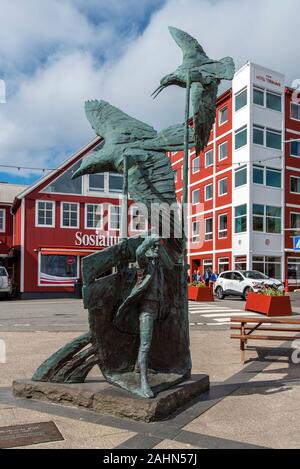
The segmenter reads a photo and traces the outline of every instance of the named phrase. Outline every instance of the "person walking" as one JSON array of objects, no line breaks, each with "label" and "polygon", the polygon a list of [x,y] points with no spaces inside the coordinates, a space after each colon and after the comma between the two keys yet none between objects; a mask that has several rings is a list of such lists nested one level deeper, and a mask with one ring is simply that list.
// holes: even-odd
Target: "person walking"
[{"label": "person walking", "polygon": [[211,287],[214,288],[214,286],[217,280],[219,275],[218,274],[217,272],[213,272],[211,276],[210,283],[211,283]]},{"label": "person walking", "polygon": [[210,269],[207,268],[204,273],[204,275],[203,277],[206,287],[210,286],[209,285],[209,284],[211,277],[211,273]]}]

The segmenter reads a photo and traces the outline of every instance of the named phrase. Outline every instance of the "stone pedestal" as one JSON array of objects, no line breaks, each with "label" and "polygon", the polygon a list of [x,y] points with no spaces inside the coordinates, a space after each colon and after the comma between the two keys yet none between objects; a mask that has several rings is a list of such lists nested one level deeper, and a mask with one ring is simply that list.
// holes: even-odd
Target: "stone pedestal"
[{"label": "stone pedestal", "polygon": [[160,393],[154,399],[145,399],[138,396],[135,396],[124,390],[111,385],[104,381],[88,381],[82,384],[61,384],[46,382],[38,382],[30,380],[20,380],[14,381],[12,387],[14,395],[18,397],[37,399],[59,404],[81,407],[94,411],[141,421],[150,422],[161,420],[166,418],[178,410],[209,389],[209,377],[206,375],[193,375],[191,379],[178,384]]}]

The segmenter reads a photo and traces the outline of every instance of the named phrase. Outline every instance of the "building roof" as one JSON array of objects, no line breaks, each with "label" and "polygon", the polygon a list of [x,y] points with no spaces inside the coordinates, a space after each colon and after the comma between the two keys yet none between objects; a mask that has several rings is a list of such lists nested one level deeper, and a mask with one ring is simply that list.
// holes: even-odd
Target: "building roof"
[{"label": "building roof", "polygon": [[22,185],[6,183],[0,183],[0,203],[8,204],[12,204],[15,198],[16,197],[28,187],[27,185]]}]

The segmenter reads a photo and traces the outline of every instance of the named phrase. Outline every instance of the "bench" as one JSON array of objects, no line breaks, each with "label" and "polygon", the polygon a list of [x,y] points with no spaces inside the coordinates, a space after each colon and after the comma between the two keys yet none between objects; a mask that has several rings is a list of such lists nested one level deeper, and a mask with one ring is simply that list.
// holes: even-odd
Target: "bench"
[{"label": "bench", "polygon": [[[280,341],[294,341],[297,337],[289,335],[276,335],[275,332],[286,333],[291,332],[296,333],[300,333],[300,316],[298,317],[293,316],[287,317],[265,318],[267,317],[250,317],[241,316],[239,317],[231,317],[230,319],[232,331],[239,331],[239,333],[231,334],[230,338],[240,340],[241,360],[244,364],[245,360],[245,346],[249,340]],[[265,335],[257,334],[253,334],[258,331],[268,332],[269,334]],[[239,326],[235,324],[239,322]],[[292,327],[285,327],[290,326]]]}]

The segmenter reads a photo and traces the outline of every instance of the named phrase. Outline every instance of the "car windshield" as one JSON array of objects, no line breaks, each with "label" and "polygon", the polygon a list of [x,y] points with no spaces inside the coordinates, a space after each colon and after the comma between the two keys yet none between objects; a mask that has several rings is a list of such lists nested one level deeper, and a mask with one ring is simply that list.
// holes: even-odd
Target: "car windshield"
[{"label": "car windshield", "polygon": [[0,276],[7,276],[6,270],[2,267],[0,267]]},{"label": "car windshield", "polygon": [[256,271],[242,271],[241,273],[243,274],[245,278],[250,279],[261,280],[265,280],[269,279],[269,277],[265,275],[260,272]]}]

